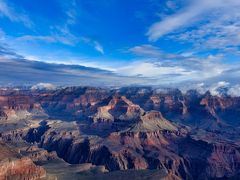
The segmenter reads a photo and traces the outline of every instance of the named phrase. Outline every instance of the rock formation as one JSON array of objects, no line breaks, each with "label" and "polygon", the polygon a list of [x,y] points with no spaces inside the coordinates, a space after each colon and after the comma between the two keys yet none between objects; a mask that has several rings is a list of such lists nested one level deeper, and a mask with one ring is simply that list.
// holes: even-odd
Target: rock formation
[{"label": "rock formation", "polygon": [[[240,122],[240,98],[227,96],[213,96],[208,92],[202,95],[193,90],[183,93],[177,89],[164,91],[150,88],[123,88],[115,90],[85,87],[71,87],[49,91],[36,91],[0,92],[0,137],[1,141],[16,142],[24,141],[37,145],[47,151],[35,151],[33,147],[25,151],[33,153],[31,157],[35,160],[46,160],[58,157],[71,164],[90,164],[94,166],[103,166],[107,171],[114,172],[118,170],[163,170],[174,179],[209,179],[238,177],[240,164],[240,136],[239,132]],[[32,165],[28,160],[22,159],[28,167]]]},{"label": "rock formation", "polygon": [[3,180],[13,179],[20,180],[35,180],[46,177],[46,173],[45,171],[42,167],[36,166],[30,158],[21,157],[21,156],[10,147],[5,144],[1,143],[0,144],[0,179]]}]

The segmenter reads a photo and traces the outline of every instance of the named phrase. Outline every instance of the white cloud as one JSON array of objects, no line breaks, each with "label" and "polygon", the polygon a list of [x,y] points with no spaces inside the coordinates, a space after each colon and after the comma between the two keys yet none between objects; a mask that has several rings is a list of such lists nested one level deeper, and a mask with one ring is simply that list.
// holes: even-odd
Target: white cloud
[{"label": "white cloud", "polygon": [[65,24],[62,26],[69,27],[67,26],[72,25],[76,24],[77,20],[77,13],[78,15],[77,8],[77,4],[76,0],[72,0],[68,1],[59,1],[61,7],[63,12],[65,12],[66,18]]},{"label": "white cloud", "polygon": [[161,64],[157,64],[150,62],[143,62],[139,61],[141,62],[135,62],[125,67],[120,68],[116,71],[118,71],[118,73],[123,74],[130,76],[134,76],[153,77],[159,77],[159,78],[164,75],[175,74],[175,75],[182,74],[188,74],[191,72],[187,72],[184,68],[176,66],[173,67],[169,66],[162,66]]},{"label": "white cloud", "polygon": [[[160,59],[163,57],[157,58],[153,58],[150,60],[142,60],[136,61],[125,66],[117,69],[116,70],[117,73],[130,76],[138,76],[157,79],[152,83],[157,84],[170,83],[191,82],[206,81],[212,78],[217,78],[223,76],[226,71],[231,70],[234,66],[223,64],[221,60],[222,56],[210,56],[206,58],[198,58],[191,56],[183,57],[185,56],[175,56],[176,59]],[[174,57],[174,55],[171,56]]]},{"label": "white cloud", "polygon": [[[10,37],[8,38],[14,41],[18,41],[15,43],[26,43],[23,45],[29,45],[31,46],[33,42],[37,43],[41,42],[50,43],[59,43],[70,46],[75,46],[81,43],[84,44],[88,45],[94,48],[94,49],[102,54],[104,54],[104,49],[101,44],[97,41],[93,39],[87,37],[77,36],[71,31],[71,27],[75,25],[77,21],[77,5],[75,0],[71,0],[70,2],[59,2],[62,7],[65,14],[66,15],[65,20],[62,24],[58,25],[50,26],[50,30],[48,34],[46,35],[27,35],[23,35],[16,38],[8,36]],[[0,0],[0,11],[1,9],[1,2],[5,2],[2,0]],[[0,39],[1,37],[1,30],[0,32]],[[2,8],[5,9],[10,9],[8,8]],[[11,15],[14,14],[13,12]],[[13,18],[15,17],[14,15]]]},{"label": "white cloud", "polygon": [[228,82],[224,81],[220,81],[220,82],[215,83],[209,86],[210,87],[205,87],[206,90],[210,90],[208,91],[212,94],[210,95],[217,96],[222,96],[222,94],[228,95],[234,97],[239,97],[240,95],[240,84],[232,85]]},{"label": "white cloud", "polygon": [[99,42],[95,41],[94,42],[94,46],[96,50],[102,54],[104,54],[104,50],[102,46]]},{"label": "white cloud", "polygon": [[193,83],[179,87],[182,92],[185,93],[189,90],[192,89],[197,90],[200,94],[204,94],[208,91],[209,91],[211,95],[221,97],[221,96],[225,96],[227,95],[233,97],[240,97],[240,84],[236,84],[234,85],[227,81],[217,81],[219,82],[210,83],[206,84],[202,82],[203,83],[197,83],[197,84],[193,82]]},{"label": "white cloud", "polygon": [[[210,22],[207,24],[202,25],[200,28],[189,31],[175,35],[169,36],[172,38],[179,41],[186,42],[190,42],[194,44],[194,48],[198,50],[198,51],[205,50],[214,49],[218,49],[226,53],[230,52],[233,53],[238,53],[238,47],[240,44],[240,23],[238,22],[231,23],[227,22],[230,21],[234,19],[233,17],[229,17],[228,20],[224,21],[214,22]],[[239,21],[240,19],[240,12],[239,14]]]},{"label": "white cloud", "polygon": [[143,44],[145,45],[141,45],[133,47],[127,50],[130,52],[136,55],[145,56],[160,56],[162,54],[161,50],[157,47],[147,44]]},{"label": "white cloud", "polygon": [[[30,35],[26,35],[13,39],[19,42],[29,42],[27,43],[38,42],[55,43],[59,43],[71,46],[74,46],[80,43],[84,43],[94,47],[94,49],[102,54],[104,54],[104,50],[101,44],[100,43],[89,38],[81,37],[77,37],[72,34],[67,33],[65,34],[59,33],[61,34],[54,33],[56,34],[46,35],[48,36]],[[1,36],[1,30],[0,32],[0,38]]]},{"label": "white cloud", "polygon": [[67,45],[73,46],[77,44],[82,41],[82,39],[74,36],[72,35],[65,36],[56,34],[52,34],[54,35],[43,36],[27,35],[22,36],[15,39],[17,41],[23,41],[32,43],[33,41],[38,42],[57,43],[61,43]]},{"label": "white cloud", "polygon": [[[180,31],[187,27],[193,27],[197,28],[197,26],[201,27],[200,22],[205,21],[210,21],[212,27],[207,29],[210,30],[215,26],[214,22],[232,21],[237,22],[239,21],[239,14],[240,0],[202,0],[200,1],[190,1],[191,3],[186,7],[172,15],[167,16],[158,22],[154,23],[148,30],[147,35],[150,41],[155,41],[163,36],[171,33],[175,33]],[[205,35],[206,29],[202,28],[198,31],[203,31]]]},{"label": "white cloud", "polygon": [[238,84],[239,85],[235,85],[229,88],[228,92],[228,96],[229,95],[233,97],[239,97],[240,95],[240,85]]},{"label": "white cloud", "polygon": [[37,84],[32,86],[31,89],[32,90],[55,90],[56,88],[56,86],[50,83],[39,83]]},{"label": "white cloud", "polygon": [[230,85],[228,82],[224,81],[221,81],[217,83],[212,85],[209,87],[209,92],[210,90],[211,95],[216,96],[221,96],[221,89],[226,88]]},{"label": "white cloud", "polygon": [[49,36],[40,36],[28,35],[24,35],[26,36],[22,36],[16,39],[16,40],[21,41],[41,41],[50,42],[54,42],[58,41],[53,37]]},{"label": "white cloud", "polygon": [[2,16],[6,17],[12,21],[15,22],[20,22],[24,24],[25,26],[30,27],[31,27],[33,23],[32,22],[29,18],[28,16],[27,16],[23,13],[17,11],[14,7],[9,5],[5,0],[0,0],[0,16]]},{"label": "white cloud", "polygon": [[66,25],[72,25],[76,23],[77,19],[76,16],[77,18],[77,13],[76,8],[77,4],[76,6],[76,2],[75,0],[71,0],[71,1],[66,2],[68,3],[64,2],[65,3],[66,11],[65,11],[68,18],[66,22]]},{"label": "white cloud", "polygon": [[[33,57],[29,57],[26,59],[33,59],[36,61],[28,61],[11,51],[0,47],[0,54],[4,54],[11,55],[11,57],[0,57],[1,77],[0,84],[3,84],[7,82],[28,83],[48,82],[56,84],[68,84],[75,85],[84,82],[84,84],[91,84],[93,85],[105,83],[108,85],[129,85],[133,84],[138,85],[145,85],[166,86],[189,89],[199,89],[203,92],[210,89],[211,93],[215,95],[221,94],[221,92],[225,87],[230,88],[229,91],[226,91],[229,95],[238,96],[240,86],[236,86],[239,83],[240,67],[236,65],[226,65],[221,62],[221,56],[210,56],[207,58],[195,58],[191,56],[183,57],[176,60],[167,60],[161,61],[161,59],[153,58],[150,60],[141,60],[133,62],[129,62],[129,64],[124,63],[108,71],[99,69],[102,65],[98,62],[97,64],[90,60],[86,59],[81,62],[68,59],[55,59],[50,64],[37,61],[44,58]],[[37,84],[39,85],[32,88],[40,88],[46,86],[46,84]],[[77,62],[85,67],[76,65]],[[93,69],[85,66],[96,67]],[[69,62],[69,64],[64,64],[64,62]],[[32,74],[36,74],[36,76],[31,76]],[[11,72],[11,76],[7,75]],[[102,66],[103,69],[107,68]]]}]

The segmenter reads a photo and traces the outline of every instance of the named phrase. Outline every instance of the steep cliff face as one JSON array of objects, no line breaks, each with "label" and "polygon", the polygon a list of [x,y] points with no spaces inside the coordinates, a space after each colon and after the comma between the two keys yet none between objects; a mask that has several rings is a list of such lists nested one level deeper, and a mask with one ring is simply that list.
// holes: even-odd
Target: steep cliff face
[{"label": "steep cliff face", "polygon": [[238,97],[233,98],[229,97],[214,97],[208,94],[201,100],[200,104],[204,106],[205,106],[206,111],[207,111],[218,121],[216,122],[221,122],[228,125],[235,126],[239,126],[240,124],[240,116],[239,118],[240,111],[239,106],[240,108],[240,98]]},{"label": "steep cliff face", "polygon": [[223,142],[218,142],[210,143],[206,141],[201,140],[197,140],[194,138],[187,138],[181,141],[181,146],[179,146],[179,154],[184,157],[185,161],[188,162],[189,171],[191,175],[193,175],[193,179],[225,178],[229,178],[235,175],[238,170],[240,163],[239,158],[240,158],[239,154],[239,150],[238,146],[229,143]]},{"label": "steep cliff face", "polygon": [[66,119],[70,120],[74,118],[79,120],[88,118],[88,116],[92,115],[96,112],[99,105],[107,103],[105,101],[111,94],[110,90],[106,90],[98,88],[82,87],[84,88],[78,87],[71,87],[69,88],[61,89],[48,94],[49,93],[42,94],[36,97],[37,101],[40,102],[41,105],[47,114],[51,116],[53,118]]},{"label": "steep cliff face", "polygon": [[43,110],[40,104],[37,102],[36,101],[32,95],[20,94],[9,94],[11,95],[0,96],[0,120],[17,120],[26,119],[32,116],[43,116],[45,115]]}]

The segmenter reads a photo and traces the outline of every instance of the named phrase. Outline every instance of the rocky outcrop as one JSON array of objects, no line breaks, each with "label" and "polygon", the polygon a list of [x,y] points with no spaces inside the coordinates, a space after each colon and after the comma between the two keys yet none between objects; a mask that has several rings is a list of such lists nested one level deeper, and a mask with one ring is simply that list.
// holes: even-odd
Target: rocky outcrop
[{"label": "rocky outcrop", "polygon": [[32,159],[24,158],[20,158],[22,159],[14,160],[5,160],[5,162],[1,162],[0,165],[0,179],[5,180],[10,179],[23,180],[35,180],[45,177],[46,174],[44,169],[40,167],[38,167],[30,160]]},{"label": "rocky outcrop", "polygon": [[30,158],[21,157],[21,156],[10,147],[2,143],[0,143],[0,150],[1,148],[0,155],[0,179],[3,180],[13,179],[20,180],[35,180],[46,177],[46,173],[45,170],[41,167],[35,165]]},{"label": "rocky outcrop", "polygon": [[121,120],[125,121],[130,120],[134,120],[138,118],[142,115],[144,111],[140,107],[140,106],[133,103],[124,96],[122,96],[114,95],[107,105],[106,106],[98,107],[98,111],[97,112],[93,117],[93,121],[96,122],[112,122],[116,120]]},{"label": "rocky outcrop", "polygon": [[178,128],[170,122],[164,118],[160,112],[156,111],[149,111],[151,112],[146,112],[137,119],[136,123],[135,123],[126,131],[141,132],[148,132],[165,131],[178,131]]}]

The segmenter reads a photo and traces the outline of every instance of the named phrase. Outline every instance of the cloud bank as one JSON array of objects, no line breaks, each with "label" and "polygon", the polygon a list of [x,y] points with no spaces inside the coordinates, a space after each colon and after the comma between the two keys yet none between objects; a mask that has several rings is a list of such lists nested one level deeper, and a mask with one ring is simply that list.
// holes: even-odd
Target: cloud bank
[{"label": "cloud bank", "polygon": [[[1,66],[0,75],[0,85],[4,86],[11,85],[38,85],[33,87],[41,87],[46,85],[45,83],[50,83],[57,85],[64,86],[75,86],[73,85],[82,86],[121,86],[135,84],[147,83],[148,81],[145,79],[139,79],[135,77],[123,76],[110,71],[100,69],[77,65],[71,65],[48,63],[28,60],[14,52],[13,50],[0,46],[0,68]],[[37,84],[42,82],[45,82],[43,84]]]}]

